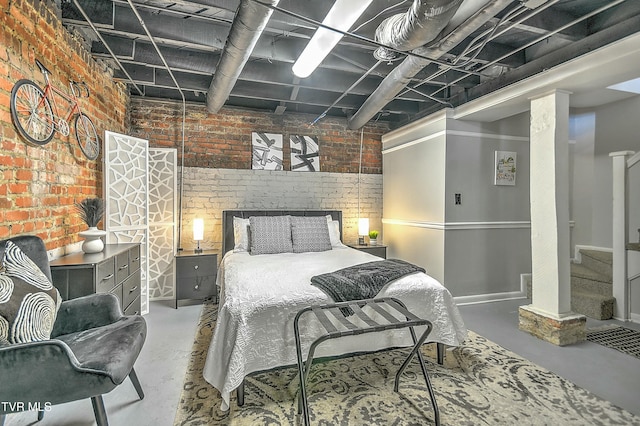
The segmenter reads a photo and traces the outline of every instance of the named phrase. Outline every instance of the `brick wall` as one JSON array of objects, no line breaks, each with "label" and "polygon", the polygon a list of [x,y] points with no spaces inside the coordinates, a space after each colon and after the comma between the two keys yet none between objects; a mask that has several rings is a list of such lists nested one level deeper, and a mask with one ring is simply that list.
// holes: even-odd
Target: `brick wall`
[{"label": "brick wall", "polygon": [[358,178],[360,182],[360,211],[363,217],[370,217],[370,229],[382,230],[382,174],[363,174],[359,178],[357,174],[347,173],[272,171],[221,169],[189,167],[184,172],[185,177],[183,210],[182,245],[183,249],[192,249],[196,246],[192,240],[192,228],[193,218],[200,217],[205,220],[205,238],[201,245],[205,249],[222,250],[222,211],[236,209],[314,209],[343,210],[343,241],[348,244],[357,242],[358,194]]},{"label": "brick wall", "polygon": [[[282,115],[240,109],[224,108],[217,114],[208,114],[205,105],[187,104],[185,116],[185,172],[183,200],[182,247],[190,250],[194,245],[191,239],[193,218],[197,216],[205,219],[207,231],[203,247],[221,250],[221,211],[227,209],[335,209],[343,211],[344,240],[350,242],[357,241],[358,195],[358,178],[361,132],[347,129],[346,118],[325,117],[314,125],[309,125],[316,117],[311,115],[286,113]],[[131,135],[149,140],[150,146],[176,148],[180,158],[181,152],[183,109],[180,102],[142,100],[134,98],[131,102]],[[389,130],[387,123],[372,123],[364,127],[363,136],[362,173],[360,177],[360,213],[371,220],[370,229],[382,230],[382,169],[381,136]],[[271,171],[251,170],[251,135],[254,131],[283,134],[284,171]],[[301,134],[315,136],[319,139],[321,172],[290,172],[289,134]]]},{"label": "brick wall", "polygon": [[19,137],[11,119],[9,101],[12,87],[19,79],[28,78],[43,86],[44,80],[34,61],[37,57],[52,73],[53,80],[59,88],[67,87],[68,79],[85,80],[93,96],[81,104],[93,121],[100,136],[106,129],[122,133],[127,129],[126,112],[129,98],[125,86],[114,82],[104,66],[92,60],[80,41],[63,28],[54,1],[24,0],[16,1],[0,0],[0,239],[26,233],[36,234],[43,238],[49,250],[60,248],[79,241],[78,232],[87,227],[76,216],[73,204],[84,198],[101,195],[101,169],[100,158],[95,161],[86,161],[79,149],[72,129],[69,138],[58,134],[45,146],[31,145]]},{"label": "brick wall", "polygon": [[[289,134],[299,134],[319,137],[321,172],[358,173],[361,131],[348,129],[346,119],[331,117],[325,117],[313,126],[309,125],[316,117],[312,115],[288,113],[282,115],[240,109],[224,108],[217,114],[208,114],[204,104],[187,104],[185,118],[185,167],[251,169],[251,132],[283,134],[284,170],[290,170]],[[134,97],[131,102],[131,135],[149,140],[150,146],[176,148],[180,157],[181,151],[183,108],[181,102],[149,101]],[[389,130],[387,123],[371,123],[364,127],[363,144],[362,173],[382,174],[381,136]]]}]

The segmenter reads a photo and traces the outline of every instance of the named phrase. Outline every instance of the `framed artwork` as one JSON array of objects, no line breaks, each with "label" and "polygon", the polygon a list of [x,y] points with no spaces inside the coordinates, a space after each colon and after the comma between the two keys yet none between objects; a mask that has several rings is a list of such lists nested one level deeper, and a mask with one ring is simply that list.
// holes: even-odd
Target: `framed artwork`
[{"label": "framed artwork", "polygon": [[291,171],[309,171],[311,172],[320,171],[319,143],[317,137],[301,135],[291,135],[290,138],[291,164]]},{"label": "framed artwork", "polygon": [[508,151],[495,151],[495,162],[494,185],[500,185],[515,186],[516,180],[516,165],[517,153]]},{"label": "framed artwork", "polygon": [[274,134],[259,132],[252,132],[252,169],[257,170],[283,170],[283,136],[280,134]]}]

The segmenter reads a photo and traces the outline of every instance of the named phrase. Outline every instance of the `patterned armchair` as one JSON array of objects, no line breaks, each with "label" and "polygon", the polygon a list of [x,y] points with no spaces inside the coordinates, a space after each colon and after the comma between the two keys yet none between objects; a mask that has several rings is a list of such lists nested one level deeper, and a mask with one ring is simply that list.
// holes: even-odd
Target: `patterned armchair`
[{"label": "patterned armchair", "polygon": [[[144,318],[138,315],[124,316],[116,296],[109,294],[96,294],[62,302],[56,301],[57,290],[50,285],[51,275],[46,250],[42,240],[34,236],[22,236],[0,241],[0,259],[2,266],[0,273],[0,409],[0,425],[4,424],[5,414],[27,410],[37,410],[39,421],[50,406],[90,397],[98,426],[108,424],[102,396],[112,390],[129,377],[140,399],[145,397],[133,367],[145,341],[147,328]],[[36,271],[36,278],[31,279],[28,264],[22,253],[36,265],[48,280],[38,288],[47,288],[52,297],[42,296],[43,306],[38,312],[38,304],[25,302],[34,292],[18,290],[24,281],[37,283],[41,272]],[[33,330],[38,323],[47,325],[46,315],[55,310],[50,334],[43,337]],[[20,331],[33,339],[20,337]]]}]

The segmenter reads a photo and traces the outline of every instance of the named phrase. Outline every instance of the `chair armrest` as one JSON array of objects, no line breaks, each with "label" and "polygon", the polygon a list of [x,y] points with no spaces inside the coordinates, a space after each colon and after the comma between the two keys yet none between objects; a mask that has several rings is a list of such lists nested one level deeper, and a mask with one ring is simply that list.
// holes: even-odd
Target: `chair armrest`
[{"label": "chair armrest", "polygon": [[59,309],[51,336],[52,339],[58,336],[77,332],[110,324],[116,321],[123,316],[119,300],[115,295],[108,293],[97,293],[62,302],[60,309]]},{"label": "chair armrest", "polygon": [[[111,379],[103,372],[81,366],[78,360],[65,343],[59,340],[52,339],[44,341],[0,346],[0,401],[17,402],[28,402],[45,401],[54,404],[78,399],[76,394],[91,394],[87,389],[87,383],[93,384],[97,393],[101,393],[101,388],[112,389]],[[0,406],[0,413],[11,412],[11,408],[6,404]]]}]

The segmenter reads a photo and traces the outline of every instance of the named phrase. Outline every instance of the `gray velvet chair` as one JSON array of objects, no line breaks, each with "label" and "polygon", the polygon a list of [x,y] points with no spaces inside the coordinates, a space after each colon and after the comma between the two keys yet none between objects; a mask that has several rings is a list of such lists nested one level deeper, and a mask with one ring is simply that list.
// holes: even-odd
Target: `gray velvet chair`
[{"label": "gray velvet chair", "polygon": [[[95,294],[63,302],[58,312],[50,340],[26,343],[0,345],[0,402],[0,426],[4,423],[6,414],[40,406],[38,420],[42,419],[46,408],[54,405],[87,398],[91,398],[96,420],[99,426],[108,424],[102,395],[108,393],[129,377],[140,399],[144,399],[144,394],[133,367],[145,341],[147,329],[145,319],[138,315],[124,316],[116,296],[109,294]],[[50,280],[51,276],[45,245],[40,238],[33,236],[19,236],[10,240],[36,263]],[[5,240],[0,240],[0,262],[4,256]]]}]

